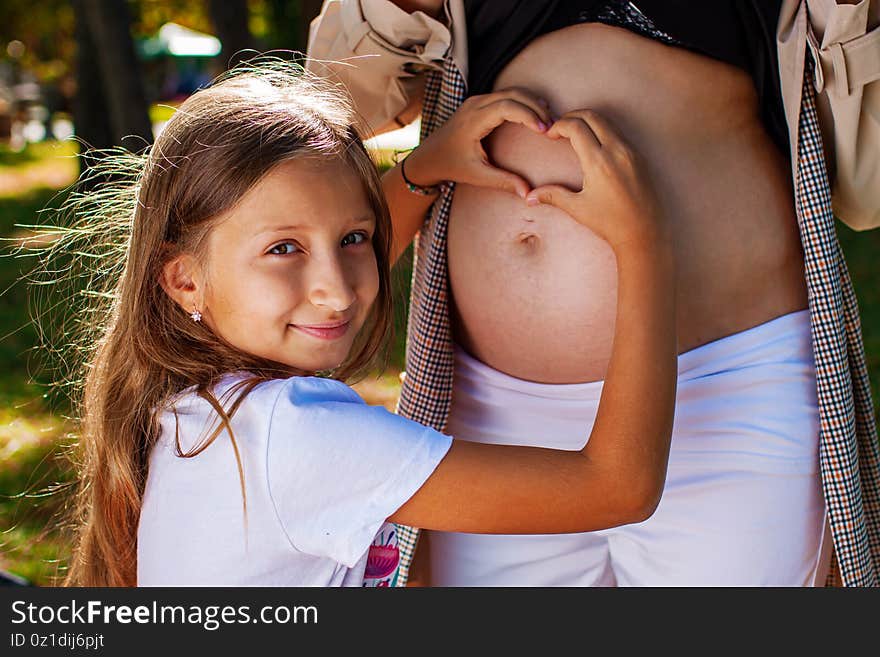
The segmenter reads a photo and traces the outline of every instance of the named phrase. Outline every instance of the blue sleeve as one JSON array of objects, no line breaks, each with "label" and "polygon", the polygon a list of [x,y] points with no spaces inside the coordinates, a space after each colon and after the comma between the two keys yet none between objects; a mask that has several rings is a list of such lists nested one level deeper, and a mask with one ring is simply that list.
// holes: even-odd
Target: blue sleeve
[{"label": "blue sleeve", "polygon": [[267,478],[270,494],[280,523],[292,545],[298,551],[332,559],[352,568],[364,554],[384,521],[419,489],[445,455],[451,444],[451,438],[424,426],[391,413],[381,407],[369,406],[348,386],[333,380],[301,377],[289,381],[282,391],[272,412],[267,449]]}]

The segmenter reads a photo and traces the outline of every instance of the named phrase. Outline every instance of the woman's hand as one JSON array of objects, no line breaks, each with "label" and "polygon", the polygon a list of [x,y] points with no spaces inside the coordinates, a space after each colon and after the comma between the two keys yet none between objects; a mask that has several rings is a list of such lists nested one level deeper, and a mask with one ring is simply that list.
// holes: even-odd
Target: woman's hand
[{"label": "woman's hand", "polygon": [[449,120],[431,135],[406,159],[406,176],[417,185],[430,186],[446,181],[452,181],[505,190],[525,198],[531,186],[520,176],[492,165],[481,143],[495,128],[505,122],[519,123],[539,133],[546,133],[552,122],[547,102],[522,89],[511,88],[468,98]]},{"label": "woman's hand", "polygon": [[541,203],[552,205],[566,212],[608,242],[615,251],[627,243],[650,244],[659,240],[668,241],[669,237],[657,200],[642,170],[636,154],[611,127],[605,119],[591,110],[582,109],[566,113],[547,130],[546,137],[553,139],[568,139],[578,158],[583,172],[582,190],[576,192],[560,185],[543,185],[527,193],[527,203],[532,206]]}]

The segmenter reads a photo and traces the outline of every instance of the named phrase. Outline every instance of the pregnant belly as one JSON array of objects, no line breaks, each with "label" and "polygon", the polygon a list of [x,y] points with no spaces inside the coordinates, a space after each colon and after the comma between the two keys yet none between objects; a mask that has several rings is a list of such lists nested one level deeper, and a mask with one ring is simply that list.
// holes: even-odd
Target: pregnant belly
[{"label": "pregnant belly", "polygon": [[[522,86],[543,95],[558,114],[585,106],[605,114],[641,156],[674,232],[678,267],[677,291],[669,293],[678,306],[679,351],[685,351],[806,306],[802,261],[785,160],[762,130],[750,81],[731,67],[606,26],[582,25],[552,33],[530,44],[500,75],[495,87]],[[490,366],[518,378],[547,383],[585,382],[604,378],[612,347],[616,309],[616,263],[613,252],[602,240],[561,211],[548,206],[528,207],[519,197],[503,192],[458,185],[451,210],[448,249],[454,337],[469,353]],[[580,168],[568,143],[555,142],[513,124],[504,124],[485,141],[492,161],[525,177],[534,186],[552,182],[580,188]],[[590,62],[591,69],[573,79],[565,74],[579,62]],[[715,83],[710,94],[703,83],[707,77]]]}]

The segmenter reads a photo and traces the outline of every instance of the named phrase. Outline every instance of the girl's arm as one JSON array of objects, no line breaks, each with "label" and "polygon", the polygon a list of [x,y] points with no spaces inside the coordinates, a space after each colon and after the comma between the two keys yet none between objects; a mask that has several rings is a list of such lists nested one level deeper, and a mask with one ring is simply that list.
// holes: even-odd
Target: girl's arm
[{"label": "girl's arm", "polygon": [[612,354],[595,423],[584,450],[568,452],[540,448],[487,445],[457,440],[424,485],[391,518],[394,522],[437,530],[488,533],[553,533],[589,531],[644,520],[654,512],[663,489],[672,427],[677,373],[677,351],[675,321],[675,268],[670,235],[658,213],[654,196],[643,181],[632,152],[600,117],[586,110],[567,114],[546,133],[549,138],[570,140],[584,171],[584,187],[577,194],[559,186],[540,187],[529,194],[530,203],[544,202],[559,207],[608,241],[618,260],[618,304]]},{"label": "girl's arm", "polygon": [[[519,123],[543,134],[552,122],[546,102],[523,89],[511,88],[489,94],[469,97],[444,125],[429,136],[405,160],[405,171],[408,181],[422,187],[435,187],[446,180],[505,190],[525,198],[530,189],[528,183],[518,175],[495,167],[490,162],[480,141],[505,121]],[[391,214],[393,229],[392,264],[398,258],[412,241],[432,203],[437,199],[437,194],[421,195],[410,191],[405,183],[402,172],[403,162],[383,174],[382,183]]]}]

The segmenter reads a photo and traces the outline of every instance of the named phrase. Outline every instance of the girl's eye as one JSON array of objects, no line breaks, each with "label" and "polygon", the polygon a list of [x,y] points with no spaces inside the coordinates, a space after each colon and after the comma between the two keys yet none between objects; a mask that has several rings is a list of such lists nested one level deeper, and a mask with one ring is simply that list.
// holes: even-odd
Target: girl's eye
[{"label": "girl's eye", "polygon": [[343,238],[342,242],[342,246],[354,245],[362,243],[368,240],[369,238],[367,234],[363,232],[355,232],[347,235]]},{"label": "girl's eye", "polygon": [[269,254],[278,255],[288,255],[299,251],[298,247],[294,243],[290,242],[285,242],[276,245],[270,248],[268,252]]}]

